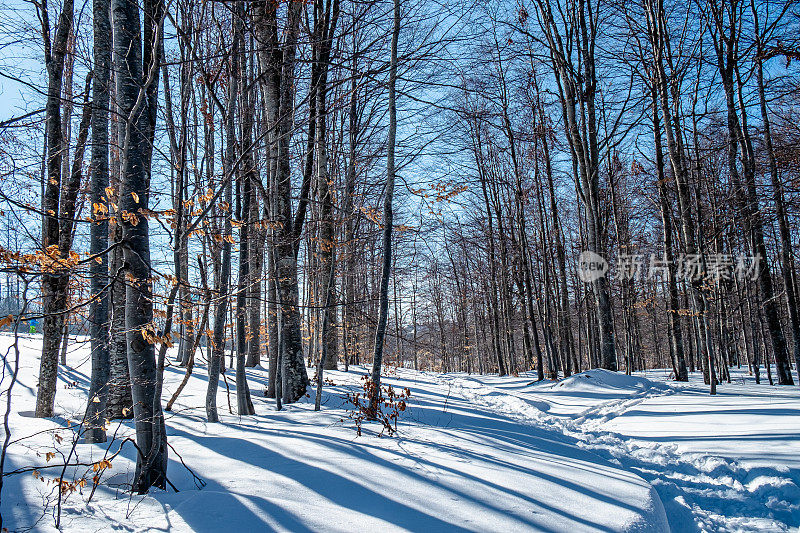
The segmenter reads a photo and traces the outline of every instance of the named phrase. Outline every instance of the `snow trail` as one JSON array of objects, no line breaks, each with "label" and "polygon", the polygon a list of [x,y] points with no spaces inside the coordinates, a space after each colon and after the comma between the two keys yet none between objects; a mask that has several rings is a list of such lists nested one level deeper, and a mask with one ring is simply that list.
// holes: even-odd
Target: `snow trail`
[{"label": "snow trail", "polygon": [[[672,531],[788,531],[800,523],[800,471],[783,465],[763,466],[710,453],[687,452],[674,443],[632,437],[610,429],[610,422],[646,402],[657,402],[667,397],[683,392],[682,388],[638,377],[621,375],[599,370],[593,370],[553,384],[523,384],[515,389],[507,386],[499,387],[494,378],[475,376],[441,376],[441,381],[463,398],[523,423],[565,435],[575,440],[576,444],[636,473],[649,482],[661,497]],[[609,396],[585,408],[554,414],[554,408],[561,396],[586,392]]]}]

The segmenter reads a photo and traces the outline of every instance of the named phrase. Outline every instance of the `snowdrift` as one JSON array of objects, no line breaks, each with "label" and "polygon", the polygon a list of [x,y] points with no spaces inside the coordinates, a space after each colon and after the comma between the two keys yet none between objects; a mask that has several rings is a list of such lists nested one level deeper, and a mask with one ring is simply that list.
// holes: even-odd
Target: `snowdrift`
[{"label": "snowdrift", "polygon": [[658,391],[665,391],[670,388],[665,384],[653,381],[647,378],[599,369],[593,369],[569,377],[552,386],[564,391],[594,392],[609,391],[617,394],[621,393],[628,394],[639,394]]}]

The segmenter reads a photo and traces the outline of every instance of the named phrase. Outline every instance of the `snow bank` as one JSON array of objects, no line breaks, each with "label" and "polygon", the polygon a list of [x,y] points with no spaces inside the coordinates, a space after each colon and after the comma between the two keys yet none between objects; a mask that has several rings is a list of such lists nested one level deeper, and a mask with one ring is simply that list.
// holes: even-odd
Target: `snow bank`
[{"label": "snow bank", "polygon": [[652,381],[647,378],[599,369],[592,369],[567,378],[552,386],[563,391],[594,392],[603,391],[610,391],[615,393],[636,394],[658,391],[665,391],[669,389],[666,384]]}]

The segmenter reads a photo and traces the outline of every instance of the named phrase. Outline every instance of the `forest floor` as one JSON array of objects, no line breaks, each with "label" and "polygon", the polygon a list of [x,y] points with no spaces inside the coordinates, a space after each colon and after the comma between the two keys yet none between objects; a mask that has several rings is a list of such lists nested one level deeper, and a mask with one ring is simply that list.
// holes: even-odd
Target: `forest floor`
[{"label": "forest floor", "polygon": [[[358,437],[345,396],[360,389],[365,368],[325,373],[335,385],[325,385],[321,412],[313,412],[313,396],[279,411],[263,394],[268,374],[262,368],[247,369],[257,415],[243,418],[230,413],[225,388],[218,395],[221,423],[205,423],[206,367],[200,363],[166,422],[171,447],[168,477],[180,492],[155,490],[148,496],[131,496],[124,490],[132,477],[136,450],[128,442],[103,475],[91,500],[93,467],[67,468],[63,480],[88,479],[87,485],[65,495],[61,510],[62,529],[69,531],[395,531],[783,531],[800,525],[800,388],[757,385],[745,370],[733,370],[734,383],[723,383],[711,398],[698,373],[686,384],[671,383],[663,370],[630,376],[594,370],[556,382],[534,383],[532,376],[504,377],[389,369],[384,382],[411,392],[407,410],[400,415],[397,434],[379,436],[381,425],[365,422]],[[83,415],[90,372],[88,343],[70,344],[67,371],[61,371],[54,419],[32,418],[41,336],[22,337],[21,370],[13,395],[11,443],[5,471],[37,467],[37,475],[30,471],[4,477],[1,510],[8,531],[54,531],[58,477]],[[131,422],[112,422],[108,431],[115,439],[103,445],[77,444],[70,460],[89,465],[118,450],[124,437],[132,434]],[[176,388],[185,371],[172,365],[165,371],[164,404]],[[235,406],[235,386],[229,369],[230,403]],[[5,352],[12,338],[0,335],[0,348]],[[9,386],[7,366],[1,388]],[[183,463],[204,481],[199,483]]]}]

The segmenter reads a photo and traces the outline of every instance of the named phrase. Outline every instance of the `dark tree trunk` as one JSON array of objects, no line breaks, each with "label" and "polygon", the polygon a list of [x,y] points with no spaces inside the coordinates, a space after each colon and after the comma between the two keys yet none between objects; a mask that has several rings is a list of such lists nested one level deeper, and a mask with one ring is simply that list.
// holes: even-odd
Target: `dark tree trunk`
[{"label": "dark tree trunk", "polygon": [[[219,421],[216,397],[219,384],[220,373],[224,371],[224,360],[226,343],[225,328],[228,314],[231,267],[232,213],[233,185],[236,155],[236,127],[235,120],[239,87],[237,69],[234,65],[228,86],[228,100],[224,123],[225,131],[225,152],[223,160],[223,169],[226,207],[222,208],[224,220],[223,224],[221,264],[215,280],[216,298],[214,317],[211,361],[208,369],[209,377],[205,404],[208,421],[214,423]],[[234,39],[233,49],[230,53],[237,63],[239,39]]]},{"label": "dark tree trunk", "polygon": [[391,42],[389,79],[388,86],[389,127],[387,143],[387,177],[384,195],[384,210],[382,248],[383,254],[379,298],[379,315],[376,330],[371,375],[370,401],[368,415],[373,418],[377,415],[378,403],[380,396],[380,383],[385,333],[388,317],[389,300],[388,295],[388,288],[392,262],[393,199],[395,180],[395,148],[397,124],[396,108],[397,51],[400,28],[400,0],[394,0],[393,17],[393,30]]},{"label": "dark tree trunk", "polygon": [[[247,380],[245,366],[248,348],[246,328],[247,318],[247,297],[248,287],[251,283],[249,250],[250,246],[250,233],[253,227],[253,221],[250,216],[253,191],[253,185],[251,181],[251,169],[243,168],[237,172],[239,185],[237,197],[238,215],[241,224],[240,229],[239,256],[239,275],[236,302],[236,372],[235,376],[236,382],[237,412],[239,416],[255,414]],[[236,2],[234,9],[234,40],[232,64],[234,75],[237,81],[242,79],[242,73],[246,71],[246,64],[242,67],[240,52],[243,46],[243,33],[242,22],[244,18],[244,7],[242,2]],[[242,150],[250,152],[251,147],[242,145]],[[233,97],[238,99],[238,88]],[[242,105],[243,112],[248,110]]]},{"label": "dark tree trunk", "polygon": [[335,268],[336,258],[336,246],[333,207],[333,187],[328,166],[327,143],[327,107],[328,75],[333,37],[336,30],[339,12],[339,0],[333,0],[332,9],[330,1],[315,0],[315,21],[321,25],[318,48],[319,76],[316,98],[317,190],[321,205],[320,209],[319,248],[321,276],[318,285],[323,291],[319,301],[324,304],[325,326],[321,341],[325,346],[325,359],[322,364],[327,371],[337,369],[338,351],[338,332],[337,328]]},{"label": "dark tree trunk", "polygon": [[279,226],[274,233],[273,253],[274,257],[277,299],[280,303],[278,368],[281,382],[275,384],[281,391],[283,404],[295,402],[304,395],[309,381],[305,366],[301,334],[301,318],[299,310],[299,294],[296,249],[297,228],[300,222],[292,216],[292,196],[290,147],[294,109],[294,88],[296,57],[302,7],[301,2],[290,2],[286,14],[287,19],[282,46],[278,44],[276,6],[268,2],[257,4],[255,11],[256,26],[259,30],[257,37],[261,48],[260,61],[263,72],[260,78],[263,85],[269,126],[277,133],[271,144],[274,149],[275,171],[272,183],[274,195],[273,221]]},{"label": "dark tree trunk", "polygon": [[94,298],[90,306],[89,331],[91,346],[92,369],[85,423],[88,428],[84,435],[85,442],[106,442],[105,425],[110,365],[108,307],[109,297],[107,288],[109,263],[107,254],[102,253],[108,245],[108,207],[105,199],[106,189],[109,185],[109,139],[108,126],[111,49],[110,0],[94,0],[93,6],[94,64],[93,95],[91,122],[92,137],[91,156],[92,175],[90,193],[94,221],[90,227],[90,254],[98,259],[91,263],[91,294]]},{"label": "dark tree trunk", "polygon": [[[110,118],[110,160],[109,185],[112,193],[108,199],[110,210],[109,235],[109,278],[111,286],[109,292],[109,315],[110,333],[109,346],[110,372],[107,405],[108,419],[125,419],[133,417],[131,389],[127,358],[127,343],[125,337],[125,290],[123,264],[123,251],[120,243],[122,239],[121,227],[117,222],[119,213],[118,204],[121,169],[121,149],[124,130],[116,96],[116,84],[111,81],[109,91],[114,95],[110,100],[111,109]],[[112,54],[112,73],[117,71],[119,59]]]},{"label": "dark tree trunk", "polygon": [[785,294],[789,316],[789,320],[794,346],[794,356],[798,378],[800,381],[800,313],[798,313],[796,296],[797,290],[794,277],[795,265],[792,256],[791,230],[789,225],[783,191],[783,185],[779,178],[772,138],[771,127],[766,100],[763,66],[764,43],[762,42],[761,31],[758,25],[758,16],[757,9],[753,8],[756,31],[756,70],[760,108],[764,133],[764,139],[769,168],[780,238],[781,262]]},{"label": "dark tree trunk", "polygon": [[[42,236],[42,248],[46,253],[55,255],[59,251],[60,231],[59,219],[64,147],[61,112],[61,97],[68,37],[72,31],[74,0],[64,0],[51,50],[47,3],[43,4],[41,10],[43,38],[45,42],[45,64],[48,76],[47,100],[46,105],[47,173],[42,200],[43,221]],[[63,312],[66,306],[67,286],[65,280],[67,273],[66,268],[56,267],[53,272],[44,273],[41,282],[43,321],[42,325],[43,341],[35,415],[39,417],[53,417],[57,381],[59,349],[64,321]]]},{"label": "dark tree trunk", "polygon": [[144,57],[150,57],[150,62],[143,65],[142,36],[138,4],[132,0],[113,0],[114,52],[117,57],[117,96],[125,130],[122,151],[120,197],[119,202],[126,279],[125,323],[128,362],[131,384],[138,451],[135,477],[132,488],[136,493],[146,493],[152,485],[163,489],[166,485],[167,446],[163,415],[156,392],[159,387],[154,348],[156,332],[153,323],[153,303],[148,219],[140,214],[149,207],[149,158],[153,151],[146,146],[152,136],[149,110],[141,104],[140,90],[152,91],[157,82],[160,20],[152,20],[154,12],[146,10],[145,27],[155,26],[145,33],[153,40],[144,43]]},{"label": "dark tree trunk", "polygon": [[239,267],[239,277],[236,301],[236,330],[237,342],[236,365],[237,411],[240,416],[254,414],[254,410],[247,381],[245,366],[248,353],[248,337],[246,329],[248,315],[247,311],[248,303],[247,295],[249,286],[252,282],[250,275],[250,259],[249,255],[250,241],[249,234],[253,224],[250,218],[250,207],[253,193],[249,175],[242,173],[242,193],[243,203],[241,211],[244,215],[240,220]]}]

